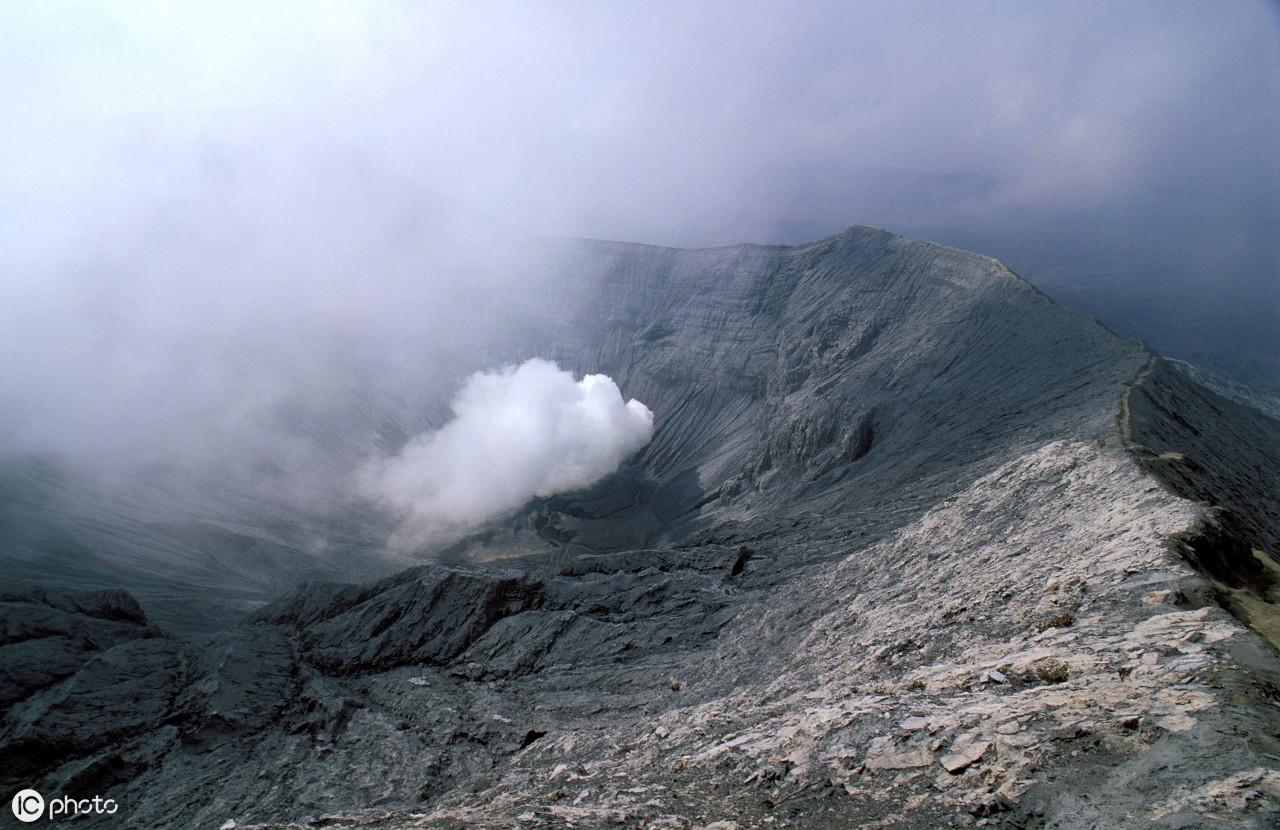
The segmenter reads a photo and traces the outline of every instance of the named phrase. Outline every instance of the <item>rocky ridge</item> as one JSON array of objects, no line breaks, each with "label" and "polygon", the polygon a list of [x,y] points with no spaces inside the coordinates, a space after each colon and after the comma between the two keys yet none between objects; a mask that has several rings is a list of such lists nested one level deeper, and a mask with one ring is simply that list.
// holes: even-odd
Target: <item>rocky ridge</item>
[{"label": "rocky ridge", "polygon": [[1055,305],[992,260],[863,228],[809,246],[682,251],[596,242],[556,242],[568,309],[537,345],[572,367],[606,371],[655,410],[660,427],[651,446],[599,488],[539,502],[432,563],[368,585],[306,584],[202,645],[164,638],[124,599],[11,597],[0,603],[11,658],[0,734],[5,784],[114,795],[134,826],[444,827],[1269,827],[1280,815],[1280,658],[1264,635],[1274,619],[1278,423],[1265,414],[1222,398],[1085,317]]}]

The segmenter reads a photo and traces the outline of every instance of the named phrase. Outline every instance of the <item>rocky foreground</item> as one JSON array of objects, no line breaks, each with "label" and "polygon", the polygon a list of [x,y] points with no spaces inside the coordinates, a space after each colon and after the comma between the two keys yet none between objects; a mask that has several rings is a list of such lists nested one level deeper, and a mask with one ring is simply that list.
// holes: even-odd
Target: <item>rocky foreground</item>
[{"label": "rocky foreground", "polygon": [[448,559],[366,585],[306,584],[204,642],[168,638],[127,594],[10,593],[0,597],[0,758],[6,787],[115,797],[128,827],[364,827],[941,828],[1276,827],[1280,822],[1280,653],[1277,648],[1280,421],[1208,390],[1144,349],[1049,301],[992,260],[861,228],[810,246],[679,251],[602,243],[556,243],[582,307],[548,331],[545,354],[607,372],[656,410],[655,442],[616,477],[589,492],[544,501],[459,546]]}]

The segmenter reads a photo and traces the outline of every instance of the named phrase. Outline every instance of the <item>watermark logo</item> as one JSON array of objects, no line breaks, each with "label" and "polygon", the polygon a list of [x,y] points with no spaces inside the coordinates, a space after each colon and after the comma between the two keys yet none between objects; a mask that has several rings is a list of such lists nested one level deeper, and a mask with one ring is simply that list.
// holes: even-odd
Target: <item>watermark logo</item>
[{"label": "watermark logo", "polygon": [[[48,820],[52,821],[60,817],[71,817],[83,814],[100,814],[115,815],[120,807],[113,799],[104,799],[100,796],[82,799],[76,799],[62,795],[51,799],[48,803]],[[20,822],[29,823],[37,821],[45,813],[46,803],[42,795],[34,789],[24,789],[14,796],[11,804],[14,815]]]},{"label": "watermark logo", "polygon": [[42,816],[45,806],[44,800],[40,793],[32,789],[24,789],[16,794],[12,800],[12,810],[16,818],[20,821],[26,823],[34,822]]}]

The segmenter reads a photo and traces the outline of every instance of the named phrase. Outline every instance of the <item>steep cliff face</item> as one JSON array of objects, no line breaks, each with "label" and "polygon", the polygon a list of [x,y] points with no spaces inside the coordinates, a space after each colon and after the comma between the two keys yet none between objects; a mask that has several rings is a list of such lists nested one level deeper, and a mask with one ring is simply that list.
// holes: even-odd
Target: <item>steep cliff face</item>
[{"label": "steep cliff face", "polygon": [[[654,441],[615,475],[586,491],[540,500],[444,552],[444,559],[369,584],[306,583],[203,644],[162,638],[127,600],[14,596],[0,603],[13,677],[0,730],[4,785],[116,796],[134,826],[313,823],[366,827],[695,827],[730,819],[743,826],[878,827],[1268,827],[1280,802],[1280,658],[1261,636],[1274,605],[1276,420],[1220,398],[1088,318],[1054,304],[992,259],[857,227],[812,245],[683,251],[594,241],[539,242],[538,261],[550,261],[562,314],[496,358],[546,355],[577,371],[605,371],[656,413]],[[58,665],[42,669],[46,642],[57,642]]]},{"label": "steep cliff face", "polygon": [[1165,360],[1153,357],[1122,397],[1120,425],[1127,446],[1137,463],[1178,495],[1208,507],[1196,526],[1179,535],[1178,549],[1207,582],[1215,600],[1280,648],[1280,472],[1280,422],[1268,409],[1259,409],[1217,393],[1194,381]]}]

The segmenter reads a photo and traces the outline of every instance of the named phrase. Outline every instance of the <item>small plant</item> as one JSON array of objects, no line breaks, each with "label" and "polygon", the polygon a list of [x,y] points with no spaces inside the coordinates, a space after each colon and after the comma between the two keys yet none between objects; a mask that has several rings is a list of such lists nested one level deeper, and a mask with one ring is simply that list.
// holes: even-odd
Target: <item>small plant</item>
[{"label": "small plant", "polygon": [[1047,683],[1058,683],[1065,682],[1069,677],[1069,670],[1067,665],[1061,661],[1045,659],[1038,662],[1033,666],[1036,677]]},{"label": "small plant", "polygon": [[906,685],[906,689],[909,691],[923,691],[926,687],[926,683],[924,679],[920,678],[915,678]]},{"label": "small plant", "polygon": [[1047,620],[1040,625],[1040,631],[1045,631],[1054,628],[1059,628],[1071,626],[1075,621],[1074,616],[1068,612],[1063,612]]}]

